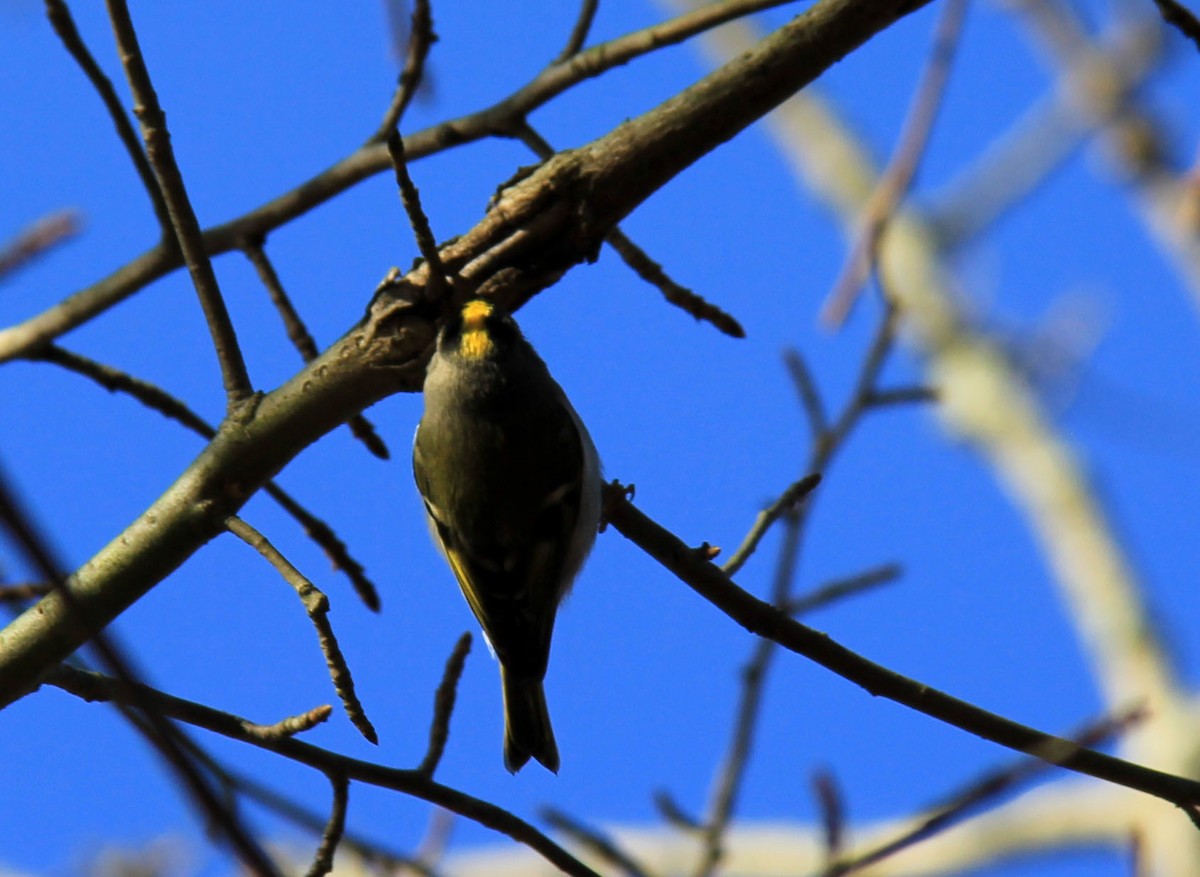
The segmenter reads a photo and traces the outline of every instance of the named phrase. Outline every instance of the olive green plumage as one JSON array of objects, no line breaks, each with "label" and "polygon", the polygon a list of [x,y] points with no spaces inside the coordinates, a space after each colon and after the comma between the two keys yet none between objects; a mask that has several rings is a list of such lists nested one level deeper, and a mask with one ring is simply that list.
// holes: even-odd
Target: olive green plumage
[{"label": "olive green plumage", "polygon": [[414,440],[413,469],[435,540],[445,555],[500,664],[505,711],[505,765],[514,773],[532,757],[556,773],[559,757],[542,689],[557,608],[594,542],[600,511],[600,470],[594,445],[568,400],[510,316],[484,300],[472,300],[444,323],[424,383],[425,409]]}]

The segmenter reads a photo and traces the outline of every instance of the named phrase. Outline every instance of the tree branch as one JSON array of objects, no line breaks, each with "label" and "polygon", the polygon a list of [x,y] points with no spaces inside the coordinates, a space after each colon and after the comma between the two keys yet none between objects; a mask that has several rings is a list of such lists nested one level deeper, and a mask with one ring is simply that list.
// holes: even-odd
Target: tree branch
[{"label": "tree branch", "polygon": [[[444,266],[482,294],[492,295],[511,310],[556,281],[571,267],[591,257],[614,225],[674,175],[757,119],[879,30],[926,2],[824,0],[763,41],[759,46],[644,115],[627,122],[586,147],[560,154],[502,193],[479,224],[440,250]],[[52,594],[0,632],[0,706],[27,690],[40,672],[62,660],[96,630],[111,621],[224,528],[224,523],[259,488],[301,450],[360,410],[390,394],[419,389],[436,328],[428,306],[413,304],[422,300],[430,266],[426,261],[379,295],[362,323],[278,389],[259,399],[251,415],[224,423],[208,447],[149,509],[72,576],[68,587],[86,610],[88,627],[66,624],[62,600]]]},{"label": "tree branch", "polygon": [[606,509],[609,523],[699,594],[753,634],[763,637],[815,662],[871,693],[894,701],[980,737],[1069,769],[1149,794],[1177,805],[1194,820],[1200,811],[1200,782],[1165,773],[1084,748],[1069,740],[1041,732],[989,712],[875,664],[741,589],[716,567],[633,506],[626,500],[623,488],[614,485],[607,490]]},{"label": "tree branch", "polygon": [[392,768],[352,758],[291,738],[265,738],[246,732],[248,720],[170,695],[145,685],[128,685],[112,678],[61,665],[43,681],[86,700],[126,702],[135,695],[144,698],[164,715],[283,756],[331,775],[412,795],[464,816],[532,848],[566,873],[580,877],[599,877],[596,874],[528,823],[498,806],[433,781],[420,771]]},{"label": "tree branch", "polygon": [[243,357],[204,242],[202,230],[191,204],[181,172],[176,162],[164,113],[160,105],[140,48],[131,18],[124,0],[108,0],[108,10],[121,58],[135,102],[134,113],[141,125],[147,156],[169,216],[169,224],[163,227],[164,241],[173,237],[188,268],[207,321],[221,368],[229,412],[251,396],[252,388]]}]

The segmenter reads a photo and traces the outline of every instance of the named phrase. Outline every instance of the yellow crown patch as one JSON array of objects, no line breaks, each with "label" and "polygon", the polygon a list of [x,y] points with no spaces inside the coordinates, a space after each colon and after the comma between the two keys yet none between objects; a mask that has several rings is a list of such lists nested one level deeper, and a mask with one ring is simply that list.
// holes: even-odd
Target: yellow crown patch
[{"label": "yellow crown patch", "polygon": [[462,309],[463,327],[460,348],[461,355],[470,358],[484,358],[490,353],[493,343],[487,328],[486,321],[493,311],[492,303],[477,299],[467,303]]}]

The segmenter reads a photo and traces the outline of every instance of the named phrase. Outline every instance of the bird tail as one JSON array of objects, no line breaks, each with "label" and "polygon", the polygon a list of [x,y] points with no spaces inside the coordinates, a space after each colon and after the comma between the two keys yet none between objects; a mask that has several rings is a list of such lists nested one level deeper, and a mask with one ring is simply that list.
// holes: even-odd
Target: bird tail
[{"label": "bird tail", "polygon": [[501,666],[501,675],[505,720],[505,735],[504,758],[506,768],[512,773],[519,771],[532,757],[552,772],[557,773],[560,765],[559,755],[551,726],[542,683],[539,678],[514,676]]}]

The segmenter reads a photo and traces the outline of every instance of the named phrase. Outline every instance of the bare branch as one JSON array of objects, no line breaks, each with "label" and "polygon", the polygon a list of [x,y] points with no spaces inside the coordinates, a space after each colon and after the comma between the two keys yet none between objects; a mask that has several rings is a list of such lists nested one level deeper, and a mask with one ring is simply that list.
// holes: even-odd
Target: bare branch
[{"label": "bare branch", "polygon": [[[404,145],[409,161],[508,130],[512,124],[576,85],[666,46],[676,44],[739,17],[785,4],[794,0],[733,0],[704,7],[598,45],[574,55],[569,61],[547,68],[508,97],[485,109],[443,122],[409,136]],[[160,246],[152,248],[98,282],[75,293],[61,303],[19,325],[0,330],[0,362],[15,358],[87,321],[157,279],[183,265],[174,248]],[[390,158],[380,142],[359,149],[309,180],[238,218],[207,230],[203,237],[210,257],[240,247],[245,240],[262,236],[360,182],[390,167]],[[887,23],[869,15],[853,25],[873,32]],[[907,8],[888,13],[894,17],[913,11]]]},{"label": "bare branch", "polygon": [[831,862],[839,855],[843,847],[846,833],[846,822],[844,800],[835,776],[827,770],[822,769],[815,772],[811,778],[811,784],[821,817],[821,822],[824,836],[826,857]]},{"label": "bare branch", "polygon": [[[1051,763],[1034,758],[1023,760],[999,770],[987,773],[963,789],[953,794],[944,802],[933,807],[910,828],[899,835],[867,851],[830,864],[822,877],[838,877],[863,869],[952,826],[968,816],[983,804],[994,800],[1015,786],[1049,769]],[[1072,736],[1078,747],[1095,747],[1117,734],[1123,733],[1132,724],[1144,718],[1139,712],[1133,711],[1125,715],[1096,723]]]},{"label": "bare branch", "polygon": [[54,585],[47,583],[16,583],[18,584],[4,585],[0,586],[0,603],[22,603],[38,599],[46,595],[52,591]]},{"label": "bare branch", "polygon": [[432,299],[440,298],[447,282],[453,283],[453,278],[448,275],[427,218],[420,203],[419,193],[408,172],[404,141],[398,130],[393,129],[387,136],[386,144],[391,158],[402,203],[407,214],[419,249],[429,268],[426,295]]},{"label": "bare branch", "polygon": [[933,388],[916,386],[918,387],[903,387],[886,390],[879,390],[872,393],[866,401],[867,407],[880,407],[918,403],[925,403],[936,402],[938,398],[937,390]]},{"label": "bare branch", "polygon": [[998,716],[878,665],[843,647],[828,637],[791,619],[786,614],[739,588],[712,564],[701,562],[687,545],[629,504],[622,489],[608,488],[609,523],[695,591],[756,636],[763,637],[813,661],[865,689],[874,696],[882,696],[982,738],[1071,770],[1149,794],[1191,811],[1200,806],[1200,782],[1169,774],[1109,756]]},{"label": "bare branch", "polygon": [[505,835],[531,848],[566,873],[578,877],[600,877],[531,825],[498,806],[435,782],[418,771],[390,768],[352,758],[291,738],[264,740],[245,733],[245,719],[176,697],[143,685],[130,685],[109,677],[61,665],[43,681],[86,700],[127,702],[133,695],[145,698],[163,714],[221,735],[250,744],[329,774],[341,774],[350,780],[400,792],[431,802]]},{"label": "bare branch", "polygon": [[[732,316],[691,290],[677,283],[668,275],[660,264],[656,262],[618,227],[611,230],[604,240],[640,278],[660,291],[667,302],[689,314],[698,321],[706,321],[725,334],[735,338],[745,338],[745,332],[740,323]],[[555,154],[555,149],[525,120],[515,126],[516,135],[544,162]]]},{"label": "bare branch", "polygon": [[877,258],[879,243],[888,221],[911,185],[941,106],[955,52],[960,38],[967,5],[966,0],[947,0],[937,27],[930,58],[916,91],[891,161],[882,174],[863,211],[863,230],[855,242],[843,271],[822,308],[822,318],[828,325],[839,326],[845,321]]},{"label": "bare branch", "polygon": [[892,582],[900,576],[902,571],[898,564],[888,564],[869,569],[850,577],[830,581],[810,592],[797,597],[785,604],[784,609],[789,615],[798,616],[806,614],[852,595]]},{"label": "bare branch", "polygon": [[[217,797],[184,746],[179,730],[138,689],[132,664],[113,641],[111,633],[97,629],[90,636],[90,643],[107,669],[115,675],[114,682],[133,691],[131,698],[118,706],[122,715],[138,730],[176,776],[194,804],[221,833],[242,861],[260,877],[278,877],[277,869],[232,810]],[[64,607],[64,624],[76,630],[90,626],[92,620],[87,614],[87,610],[69,589],[61,564],[24,509],[0,471],[0,522],[32,564],[52,585],[52,591],[38,606],[53,598],[61,600]],[[37,606],[28,612],[38,614]],[[28,691],[20,689],[18,694],[23,695]]]},{"label": "bare branch", "polygon": [[427,753],[420,764],[418,770],[432,777],[442,757],[449,734],[449,726],[456,700],[457,686],[473,641],[470,632],[465,632],[458,640],[446,663],[442,679],[435,694],[433,719],[431,723]]},{"label": "bare branch", "polygon": [[63,0],[46,0],[46,13],[55,33],[88,79],[104,105],[150,201],[159,226],[165,235],[172,224],[162,192],[132,123],[111,81],[102,71],[80,36],[70,11]]},{"label": "bare branch", "polygon": [[423,81],[426,61],[430,50],[437,37],[433,30],[432,12],[429,0],[414,0],[410,29],[404,64],[392,100],[378,129],[368,140],[366,145],[371,145],[385,140],[392,131],[396,129],[405,112]]},{"label": "bare branch", "polygon": [[79,233],[81,223],[78,211],[67,209],[46,215],[20,231],[16,237],[0,247],[0,280],[4,279],[50,250]]},{"label": "bare branch", "polygon": [[348,803],[349,781],[344,775],[332,774],[329,778],[332,789],[332,798],[330,814],[312,863],[305,877],[324,877],[332,871],[335,852],[344,834]]},{"label": "bare branch", "polygon": [[[252,800],[286,820],[319,835],[324,832],[328,819],[327,814],[319,814],[253,779],[213,760],[203,750],[196,747],[199,757],[204,759],[208,768],[231,795],[240,795]],[[433,871],[421,863],[417,857],[406,855],[360,834],[348,830],[343,833],[340,847],[351,851],[366,861],[397,870],[406,869],[425,877],[436,877]]]},{"label": "bare branch", "polygon": [[262,489],[300,524],[306,535],[322,548],[334,569],[346,575],[359,598],[367,608],[374,612],[380,611],[381,603],[376,586],[365,574],[365,568],[352,556],[344,543],[327,523],[310,512],[274,482],[268,482]]},{"label": "bare branch", "polygon": [[581,50],[586,41],[599,5],[599,0],[582,0],[577,18],[564,48],[551,64],[560,64],[568,60]]},{"label": "bare branch", "polygon": [[640,278],[659,289],[668,303],[684,311],[698,321],[708,322],[724,334],[734,338],[745,338],[745,330],[736,318],[690,289],[677,283],[663,270],[662,266],[651,258],[621,230],[617,227],[606,237],[606,241]]},{"label": "bare branch", "polygon": [[799,350],[790,348],[784,352],[784,362],[795,386],[807,418],[811,437],[814,442],[823,440],[830,426],[821,395],[811,371]]},{"label": "bare branch", "polygon": [[1164,21],[1174,27],[1183,35],[1189,39],[1200,49],[1200,19],[1186,7],[1175,0],[1154,0]]},{"label": "bare branch", "polygon": [[[242,250],[255,268],[284,324],[288,336],[306,363],[317,357],[319,351],[316,344],[282,284],[275,269],[264,248],[264,242],[260,239],[246,243]],[[387,446],[378,435],[370,421],[362,414],[356,414],[346,422],[353,435],[377,458],[387,460],[390,456]]]},{"label": "bare branch", "polygon": [[328,619],[329,599],[306,577],[301,573],[260,533],[240,518],[231,516],[226,523],[228,530],[254,549],[275,568],[301,599],[307,614],[316,629],[321,650],[325,658],[333,685],[351,722],[370,743],[378,744],[378,737],[356,694],[352,675],[338,644]]},{"label": "bare branch", "polygon": [[[43,361],[58,365],[90,379],[112,392],[122,392],[207,439],[212,439],[217,431],[184,403],[161,388],[105,364],[94,361],[54,345],[50,346],[26,357],[32,361]],[[350,555],[345,545],[328,525],[305,508],[274,482],[267,482],[262,489],[300,524],[306,533],[328,556],[334,569],[341,571],[349,578],[358,596],[370,610],[379,612],[380,604],[377,589],[366,576],[363,566]]]},{"label": "bare branch", "polygon": [[697,818],[685,812],[676,799],[668,792],[664,790],[657,790],[653,796],[653,801],[661,816],[672,826],[685,832],[698,832],[703,831],[703,826]]},{"label": "bare branch", "polygon": [[198,221],[191,204],[182,175],[175,159],[166,122],[141,51],[125,0],[107,0],[110,20],[135,103],[134,113],[140,122],[148,160],[165,204],[170,221],[162,226],[165,241],[173,236],[190,274],[207,321],[221,369],[230,413],[251,397],[253,391],[233,325],[222,297]]},{"label": "bare branch", "polygon": [[293,736],[307,731],[326,721],[332,713],[332,708],[328,705],[322,705],[300,714],[288,717],[271,725],[247,725],[246,731],[262,739],[276,739]]},{"label": "bare branch", "polygon": [[541,817],[556,830],[564,833],[580,846],[596,855],[602,860],[612,865],[631,877],[649,877],[649,873],[629,854],[621,849],[613,840],[597,830],[587,826],[558,809],[550,807],[546,807],[541,810]]},{"label": "bare branch", "polygon": [[216,430],[181,400],[154,384],[144,381],[116,368],[54,345],[49,345],[26,357],[31,361],[45,362],[56,365],[87,378],[112,393],[122,393],[131,397],[146,407],[182,425],[193,432],[209,440],[216,434]]},{"label": "bare branch", "polygon": [[792,484],[769,506],[760,513],[739,547],[722,567],[726,575],[734,576],[754,553],[758,545],[774,523],[782,516],[789,513],[820,484],[821,476],[818,472],[805,476]]}]

